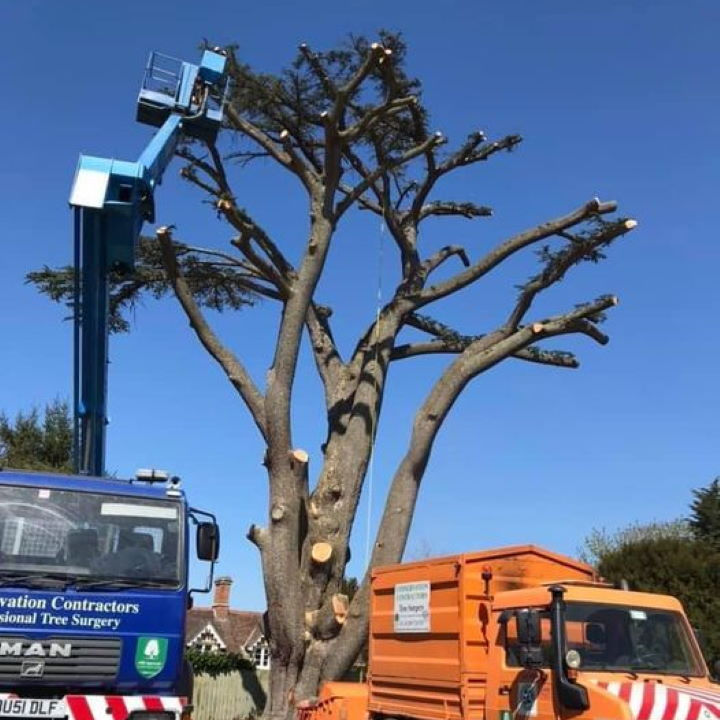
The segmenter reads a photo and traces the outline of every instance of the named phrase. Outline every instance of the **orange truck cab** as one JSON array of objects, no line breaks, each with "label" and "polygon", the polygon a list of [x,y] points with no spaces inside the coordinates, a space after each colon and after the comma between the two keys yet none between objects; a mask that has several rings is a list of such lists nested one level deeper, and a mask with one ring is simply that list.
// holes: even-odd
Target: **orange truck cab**
[{"label": "orange truck cab", "polygon": [[374,569],[371,580],[370,634],[367,684],[327,683],[316,703],[299,709],[299,720],[379,720],[384,717],[429,720],[720,720],[720,686],[712,681],[681,604],[672,597],[616,589],[601,582],[590,566],[531,545],[445,557]]}]

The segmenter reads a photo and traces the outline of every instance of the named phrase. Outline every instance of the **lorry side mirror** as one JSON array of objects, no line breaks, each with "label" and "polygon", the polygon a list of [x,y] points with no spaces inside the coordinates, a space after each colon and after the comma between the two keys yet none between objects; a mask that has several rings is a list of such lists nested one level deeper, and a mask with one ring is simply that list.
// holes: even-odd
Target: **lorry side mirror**
[{"label": "lorry side mirror", "polygon": [[214,562],[218,559],[220,544],[220,534],[218,524],[211,522],[203,522],[198,524],[197,529],[196,545],[197,557],[201,560]]},{"label": "lorry side mirror", "polygon": [[541,618],[538,610],[526,608],[516,611],[515,615],[516,621],[516,632],[519,645],[519,661],[525,667],[539,667],[543,665]]},{"label": "lorry side mirror", "polygon": [[563,708],[570,711],[580,711],[587,710],[590,706],[587,689],[568,676],[567,656],[566,651],[565,605],[564,596],[566,589],[558,584],[549,588],[551,595],[550,617],[551,631],[552,660],[551,665],[554,672],[554,682],[556,695]]}]

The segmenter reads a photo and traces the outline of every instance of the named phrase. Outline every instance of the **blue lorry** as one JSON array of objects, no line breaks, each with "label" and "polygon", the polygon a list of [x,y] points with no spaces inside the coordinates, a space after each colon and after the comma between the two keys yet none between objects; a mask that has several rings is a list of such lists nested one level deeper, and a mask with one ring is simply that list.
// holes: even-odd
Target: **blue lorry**
[{"label": "blue lorry", "polygon": [[193,595],[187,580],[193,529],[197,558],[214,563],[219,551],[219,529],[212,515],[189,506],[177,479],[157,471],[140,471],[131,481],[104,477],[108,355],[108,293],[110,273],[132,273],[142,224],[154,221],[154,192],[180,141],[213,142],[221,124],[227,87],[224,53],[206,49],[198,66],[152,53],[138,99],[137,120],[160,128],[135,163],[81,155],[70,198],[75,220],[74,372],[74,476],[0,469],[0,718],[90,720],[176,720],[190,712],[191,674],[184,656],[185,616]]},{"label": "blue lorry", "polygon": [[219,539],[213,516],[190,508],[177,480],[146,482],[142,474],[133,481],[4,470],[0,474],[0,716],[30,718],[50,717],[97,718],[152,720],[174,717],[186,710],[191,678],[184,657],[184,627],[189,595],[188,562],[194,525],[197,556],[210,562],[217,557]]}]

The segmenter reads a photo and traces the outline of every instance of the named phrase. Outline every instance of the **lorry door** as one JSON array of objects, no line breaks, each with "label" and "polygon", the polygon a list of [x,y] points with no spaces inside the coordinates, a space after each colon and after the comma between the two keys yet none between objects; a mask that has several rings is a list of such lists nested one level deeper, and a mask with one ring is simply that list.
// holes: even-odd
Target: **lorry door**
[{"label": "lorry door", "polygon": [[496,639],[491,643],[488,670],[488,679],[486,713],[485,720],[555,720],[561,716],[554,699],[552,671],[550,669],[550,629],[547,614],[543,614],[542,627],[542,663],[540,667],[532,668],[524,668],[519,661],[519,646],[514,632],[515,626],[513,621],[496,625]]}]

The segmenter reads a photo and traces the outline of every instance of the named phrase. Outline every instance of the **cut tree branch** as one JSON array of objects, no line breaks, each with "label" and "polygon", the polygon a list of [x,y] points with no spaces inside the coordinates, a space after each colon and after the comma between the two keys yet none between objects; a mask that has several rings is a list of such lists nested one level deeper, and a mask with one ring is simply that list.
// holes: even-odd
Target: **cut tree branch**
[{"label": "cut tree branch", "polygon": [[338,89],[335,95],[335,100],[332,112],[332,122],[335,126],[340,120],[347,104],[351,99],[363,81],[365,80],[379,60],[384,55],[385,49],[377,43],[373,43],[370,47],[370,50],[363,62],[354,74],[345,85]]},{"label": "cut tree branch", "polygon": [[[460,150],[443,163],[438,168],[439,173],[444,174],[456,168],[487,160],[493,155],[499,152],[511,150],[523,141],[520,135],[510,135],[500,140],[475,149],[477,147],[472,136]],[[481,132],[476,135],[481,142],[485,139]]]},{"label": "cut tree branch", "polygon": [[289,294],[290,290],[288,282],[276,269],[273,265],[263,260],[253,249],[251,245],[251,235],[248,233],[232,239],[231,244],[237,248],[247,259],[252,266],[266,281],[274,285],[278,290],[280,296],[286,298]]},{"label": "cut tree branch", "polygon": [[622,220],[613,223],[609,223],[588,236],[575,238],[563,249],[553,253],[549,249],[544,252],[547,257],[546,264],[542,271],[528,282],[522,290],[516,305],[508,319],[508,327],[516,328],[530,308],[534,300],[540,292],[562,280],[569,269],[583,260],[596,260],[600,249],[607,246],[614,240],[635,228],[637,224],[635,220]]},{"label": "cut tree branch", "polygon": [[615,202],[602,202],[596,198],[570,213],[513,236],[497,246],[468,269],[443,282],[425,289],[416,298],[414,303],[417,308],[463,289],[489,272],[509,257],[526,247],[576,225],[592,217],[614,212],[617,206]]},{"label": "cut tree branch", "polygon": [[408,96],[391,100],[381,105],[376,106],[367,111],[357,123],[340,132],[339,137],[343,143],[352,143],[362,136],[380,120],[403,111],[410,106],[417,103],[417,98],[413,96]]},{"label": "cut tree branch", "polygon": [[436,269],[448,259],[457,255],[465,267],[469,267],[471,264],[466,251],[462,246],[450,245],[442,248],[432,256],[422,263],[422,267],[423,273],[426,277]]},{"label": "cut tree branch", "polygon": [[[353,169],[365,180],[370,180],[369,188],[377,199],[377,203],[370,200],[363,194],[356,199],[362,209],[370,209],[381,217],[400,250],[403,261],[403,268],[407,262],[413,267],[417,266],[418,260],[415,244],[408,238],[406,229],[398,219],[398,214],[392,212],[386,175],[384,174],[374,180],[370,179],[371,172],[365,166],[361,159],[352,150],[349,146],[344,146],[343,152]],[[340,190],[348,197],[353,193],[353,189],[345,186],[340,186]],[[377,185],[377,180],[381,180],[381,189]],[[376,145],[376,153],[380,154]]]},{"label": "cut tree branch", "polygon": [[337,400],[336,394],[343,366],[329,324],[330,311],[311,302],[307,312],[306,324],[309,337],[317,370],[323,384],[326,406],[328,412]]},{"label": "cut tree branch", "polygon": [[200,179],[192,167],[184,167],[179,171],[182,178],[193,184],[213,197],[222,197],[222,192],[219,187],[211,185],[208,183]]},{"label": "cut tree branch", "polygon": [[485,134],[481,131],[477,131],[470,134],[464,144],[445,161],[438,166],[433,152],[426,153],[427,170],[426,175],[415,196],[410,211],[415,223],[419,224],[422,218],[421,211],[437,182],[446,174],[459,167],[486,160],[491,156],[504,150],[511,150],[523,140],[519,135],[510,135],[500,140],[479,148],[486,139]]},{"label": "cut tree branch", "polygon": [[439,146],[445,142],[442,134],[438,133],[429,137],[423,142],[411,148],[399,157],[390,158],[372,171],[366,178],[353,188],[352,192],[343,199],[337,206],[335,212],[335,216],[338,220],[352,204],[361,196],[384,174],[409,162],[413,159],[423,154],[431,148]]},{"label": "cut tree branch", "polygon": [[252,524],[246,534],[247,539],[251,542],[262,552],[265,548],[267,543],[268,533],[266,529]]},{"label": "cut tree branch", "polygon": [[306,43],[302,43],[299,47],[301,53],[316,76],[321,83],[326,94],[330,99],[334,100],[338,91],[336,86],[330,78],[317,55],[312,51]]},{"label": "cut tree branch", "polygon": [[467,202],[468,203],[442,202],[438,201],[427,204],[423,206],[418,214],[418,221],[421,221],[430,216],[457,216],[472,219],[478,217],[490,217],[493,213],[492,208],[486,206],[482,206]]},{"label": "cut tree branch", "polygon": [[[483,336],[472,337],[463,342],[453,342],[442,340],[436,340],[400,345],[394,348],[390,359],[394,361],[433,354],[458,354],[464,351],[472,341],[478,339]],[[579,360],[570,352],[555,350],[548,350],[532,346],[530,346],[514,353],[512,357],[521,360],[549,366],[574,369],[579,368]]]},{"label": "cut tree branch", "polygon": [[315,189],[318,183],[313,170],[304,163],[299,166],[293,157],[285,149],[281,149],[278,145],[270,136],[248,121],[239,114],[232,105],[228,104],[225,109],[225,114],[237,130],[249,137],[267,152],[275,160],[281,165],[294,173],[301,181],[303,185],[309,193]]},{"label": "cut tree branch", "polygon": [[[230,242],[239,249],[264,280],[273,285],[283,297],[289,292],[289,283],[293,271],[291,265],[263,229],[242,209],[237,204],[222,164],[222,159],[214,145],[207,145],[213,160],[214,166],[195,156],[187,150],[177,153],[191,164],[192,168],[183,168],[183,177],[205,190],[216,198],[215,207],[240,234],[240,238]],[[193,170],[196,166],[209,176],[218,187],[212,188],[198,179]],[[250,240],[254,240],[273,264],[269,266],[251,247]]]},{"label": "cut tree branch", "polygon": [[[391,360],[398,360],[430,354],[458,354],[464,351],[474,342],[482,339],[484,335],[467,336],[460,333],[444,323],[432,318],[422,315],[411,313],[405,317],[405,324],[434,336],[435,340],[402,345],[395,348],[391,356]],[[579,368],[579,363],[573,354],[566,351],[541,349],[535,346],[530,346],[515,353],[513,357],[525,361],[565,368]]]},{"label": "cut tree branch", "polygon": [[561,315],[537,322],[532,324],[538,339],[560,335],[579,333],[587,335],[600,344],[605,345],[609,340],[608,336],[597,329],[593,319],[602,316],[603,312],[617,305],[619,301],[617,297],[610,295],[604,295],[591,302],[579,305],[573,310]]}]

